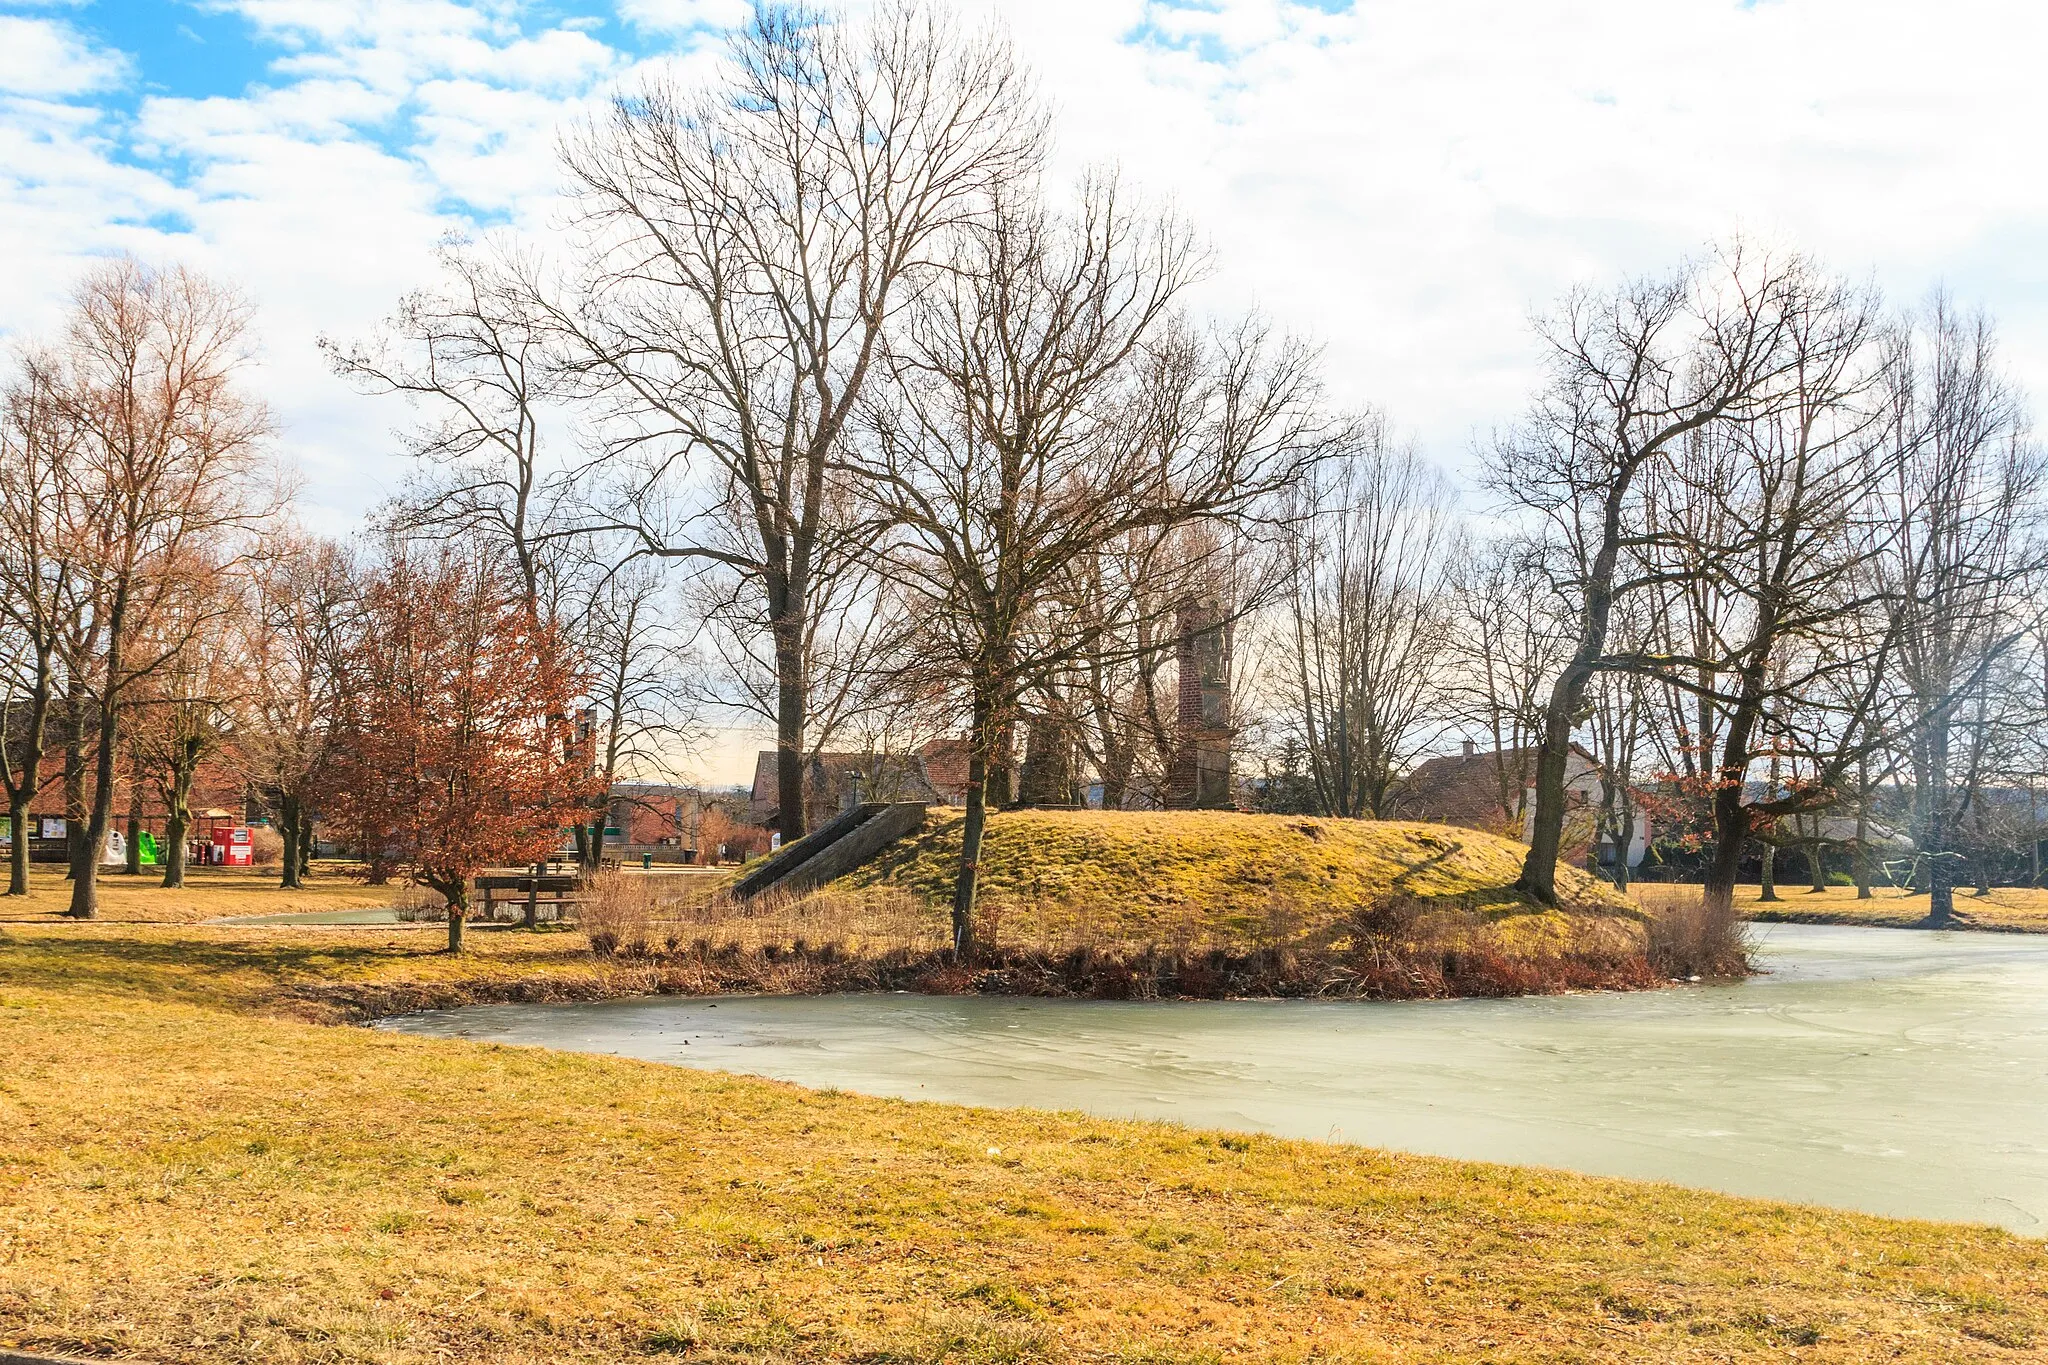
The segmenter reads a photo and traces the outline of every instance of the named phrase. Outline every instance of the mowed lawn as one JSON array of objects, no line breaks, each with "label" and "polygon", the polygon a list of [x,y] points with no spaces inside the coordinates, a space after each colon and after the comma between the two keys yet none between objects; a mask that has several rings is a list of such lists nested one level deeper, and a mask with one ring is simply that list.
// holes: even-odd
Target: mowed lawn
[{"label": "mowed lawn", "polygon": [[[1736,910],[1750,919],[1767,922],[1804,922],[1900,928],[1918,927],[1928,915],[1929,897],[1924,894],[1910,894],[1890,886],[1876,886],[1870,899],[1858,899],[1854,886],[1832,886],[1818,894],[1805,884],[1778,885],[1776,902],[1763,902],[1755,885],[1737,887]],[[1962,927],[2005,932],[2048,932],[2048,888],[1993,887],[1987,896],[1978,896],[1972,887],[1957,888],[1954,903]],[[1642,883],[1631,889],[1638,898],[1652,907],[1673,896],[1697,896],[1696,886]]]},{"label": "mowed lawn", "polygon": [[[389,907],[407,893],[401,885],[370,886],[348,876],[340,865],[322,865],[304,889],[280,890],[276,869],[188,868],[183,889],[161,887],[161,869],[147,869],[139,876],[103,871],[98,886],[99,920],[129,923],[195,923],[218,918]],[[31,894],[25,898],[0,898],[0,923],[64,920],[72,890],[61,866],[34,864],[31,870]]]},{"label": "mowed lawn", "polygon": [[478,934],[479,952],[457,963],[431,952],[432,932],[132,928],[113,925],[0,929],[0,1345],[171,1362],[936,1361],[2022,1361],[2048,1352],[2048,1246],[1996,1230],[1877,1219],[1564,1174],[1027,1111],[1001,1112],[873,1099],[614,1059],[419,1039],[286,1018],[318,984],[577,971],[577,935]]}]

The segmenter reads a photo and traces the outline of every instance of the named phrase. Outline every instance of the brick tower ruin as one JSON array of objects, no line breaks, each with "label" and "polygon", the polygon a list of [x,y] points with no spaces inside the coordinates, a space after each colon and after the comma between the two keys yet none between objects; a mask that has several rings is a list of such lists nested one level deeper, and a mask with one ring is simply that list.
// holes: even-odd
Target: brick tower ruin
[{"label": "brick tower ruin", "polygon": [[1230,685],[1231,627],[1216,602],[1192,599],[1180,608],[1177,619],[1178,697],[1175,753],[1166,779],[1166,806],[1176,809],[1228,809],[1234,806],[1230,769],[1231,727]]}]

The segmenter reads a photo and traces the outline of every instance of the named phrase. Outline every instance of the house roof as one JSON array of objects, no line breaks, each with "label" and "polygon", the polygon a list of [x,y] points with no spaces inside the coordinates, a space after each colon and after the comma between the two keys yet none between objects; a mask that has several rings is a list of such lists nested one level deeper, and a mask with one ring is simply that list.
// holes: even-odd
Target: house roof
[{"label": "house roof", "polygon": [[963,737],[933,739],[918,752],[927,782],[946,800],[963,799],[968,782],[969,760],[969,741]]},{"label": "house roof", "polygon": [[[1504,789],[1511,799],[1533,781],[1540,750],[1532,746],[1497,751],[1481,748],[1472,753],[1438,756],[1422,763],[1401,783],[1397,799],[1404,815],[1457,825],[1489,828],[1511,815],[1501,804]],[[1588,766],[1593,766],[1592,755],[1576,744],[1572,752]]]},{"label": "house roof", "polygon": [[[865,798],[940,801],[941,795],[926,778],[917,756],[897,753],[855,752],[825,752],[814,755],[807,764],[811,803],[835,805],[859,782]],[[750,807],[758,816],[780,809],[778,750],[759,750]]]}]

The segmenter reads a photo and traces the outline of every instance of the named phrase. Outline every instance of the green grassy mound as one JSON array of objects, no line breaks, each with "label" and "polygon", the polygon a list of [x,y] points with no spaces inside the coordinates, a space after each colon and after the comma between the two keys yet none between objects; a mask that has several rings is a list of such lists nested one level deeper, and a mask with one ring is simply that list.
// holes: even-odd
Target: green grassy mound
[{"label": "green grassy mound", "polygon": [[[1487,931],[1490,942],[1519,951],[1565,950],[1597,937],[1613,949],[1641,945],[1646,915],[1638,905],[1580,871],[1559,868],[1560,910],[1534,904],[1512,887],[1526,850],[1517,843],[1482,832],[1434,824],[1201,812],[1014,811],[992,814],[984,841],[979,905],[991,916],[1031,919],[1041,934],[1130,943],[1192,942],[1246,950],[1324,939],[1367,914],[1446,912]],[[895,888],[935,901],[949,897],[961,847],[963,817],[957,812],[934,813],[920,835],[900,842],[839,883],[847,888]]]}]

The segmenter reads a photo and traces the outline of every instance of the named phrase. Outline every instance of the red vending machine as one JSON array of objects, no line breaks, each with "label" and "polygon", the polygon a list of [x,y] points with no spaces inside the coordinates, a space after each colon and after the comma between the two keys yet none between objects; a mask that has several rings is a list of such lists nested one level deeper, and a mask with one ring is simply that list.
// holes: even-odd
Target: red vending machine
[{"label": "red vending machine", "polygon": [[253,849],[249,828],[242,826],[216,826],[211,833],[211,847],[208,861],[216,866],[249,867],[253,862]]}]

